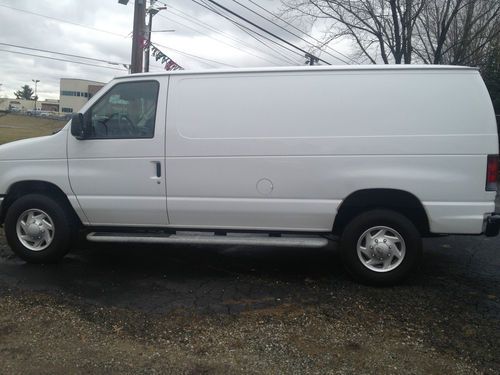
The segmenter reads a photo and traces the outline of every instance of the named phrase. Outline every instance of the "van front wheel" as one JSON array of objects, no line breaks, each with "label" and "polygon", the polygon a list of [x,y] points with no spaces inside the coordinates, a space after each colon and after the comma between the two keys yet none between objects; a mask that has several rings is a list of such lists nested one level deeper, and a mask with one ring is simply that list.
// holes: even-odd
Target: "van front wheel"
[{"label": "van front wheel", "polygon": [[388,285],[397,283],[406,277],[419,262],[422,250],[422,243],[420,234],[414,224],[406,217],[394,211],[381,209],[366,212],[356,217],[346,226],[342,235],[340,245],[341,257],[345,267],[353,277],[365,283],[379,285]]},{"label": "van front wheel", "polygon": [[7,241],[12,251],[27,262],[36,263],[49,263],[57,261],[63,257],[69,250],[74,230],[73,218],[66,208],[52,197],[38,194],[29,194],[14,201],[7,211],[5,222],[5,232]]}]

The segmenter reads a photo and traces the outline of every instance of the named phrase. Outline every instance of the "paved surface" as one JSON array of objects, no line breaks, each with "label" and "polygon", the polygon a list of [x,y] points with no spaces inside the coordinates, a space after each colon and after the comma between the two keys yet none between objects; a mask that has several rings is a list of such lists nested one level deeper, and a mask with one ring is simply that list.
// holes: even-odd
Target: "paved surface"
[{"label": "paved surface", "polygon": [[11,254],[2,233],[0,237],[0,361],[3,373],[175,373],[198,374],[239,373],[370,373],[459,374],[500,373],[500,237],[452,236],[425,240],[424,260],[421,269],[400,287],[373,288],[353,283],[341,267],[334,247],[318,250],[190,246],[163,248],[158,246],[106,246],[83,243],[58,265],[28,265]]}]

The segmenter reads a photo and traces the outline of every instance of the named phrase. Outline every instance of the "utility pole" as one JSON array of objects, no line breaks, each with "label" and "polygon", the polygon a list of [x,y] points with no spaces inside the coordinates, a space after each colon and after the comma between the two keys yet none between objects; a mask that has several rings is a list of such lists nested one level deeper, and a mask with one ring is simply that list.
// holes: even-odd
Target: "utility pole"
[{"label": "utility pole", "polygon": [[147,39],[148,43],[146,49],[144,53],[144,60],[145,58],[144,67],[144,72],[149,72],[150,49],[151,35],[152,29],[153,9],[154,0],[150,0],[150,6],[148,10],[148,16],[149,14],[147,29]]},{"label": "utility pole", "polygon": [[32,80],[35,84],[35,102],[34,109],[36,112],[37,108],[37,83],[41,81],[37,79],[35,79],[37,80],[33,79]]},{"label": "utility pole", "polygon": [[136,0],[134,6],[134,13],[133,36],[132,44],[131,65],[131,73],[138,73],[142,72],[143,68],[143,48],[145,29],[145,20],[146,0]]},{"label": "utility pole", "polygon": [[[148,43],[146,48],[144,52],[144,72],[149,72],[150,51],[150,47],[152,28],[152,24],[153,16],[157,14],[159,11],[167,9],[167,7],[160,7],[154,8],[153,6],[156,0],[150,0],[150,5],[147,10],[148,16],[147,35],[147,39]],[[173,30],[162,30],[162,32],[175,31]]]}]

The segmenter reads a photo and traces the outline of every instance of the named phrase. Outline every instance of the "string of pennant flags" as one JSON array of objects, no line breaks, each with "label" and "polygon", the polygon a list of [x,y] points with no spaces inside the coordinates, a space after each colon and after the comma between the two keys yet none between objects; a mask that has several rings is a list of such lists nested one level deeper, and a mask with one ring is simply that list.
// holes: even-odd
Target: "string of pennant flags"
[{"label": "string of pennant flags", "polygon": [[172,59],[165,54],[158,48],[152,43],[148,40],[144,40],[143,47],[145,49],[150,48],[152,56],[154,57],[156,61],[160,61],[164,65],[164,69],[168,71],[179,70],[183,70],[183,68]]}]

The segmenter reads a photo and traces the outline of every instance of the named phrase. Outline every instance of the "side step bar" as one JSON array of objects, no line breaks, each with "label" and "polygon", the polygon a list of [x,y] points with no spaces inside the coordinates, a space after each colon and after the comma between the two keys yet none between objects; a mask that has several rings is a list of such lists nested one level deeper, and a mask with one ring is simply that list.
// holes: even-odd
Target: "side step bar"
[{"label": "side step bar", "polygon": [[323,247],[328,244],[328,239],[317,235],[291,235],[271,236],[266,234],[244,233],[229,233],[222,235],[215,234],[214,232],[200,232],[178,231],[174,234],[164,233],[132,233],[110,232],[92,232],[87,235],[87,240],[94,242],[127,243],[144,243],[167,244],[194,244],[217,245],[236,245],[259,246],[298,247],[317,248]]}]

